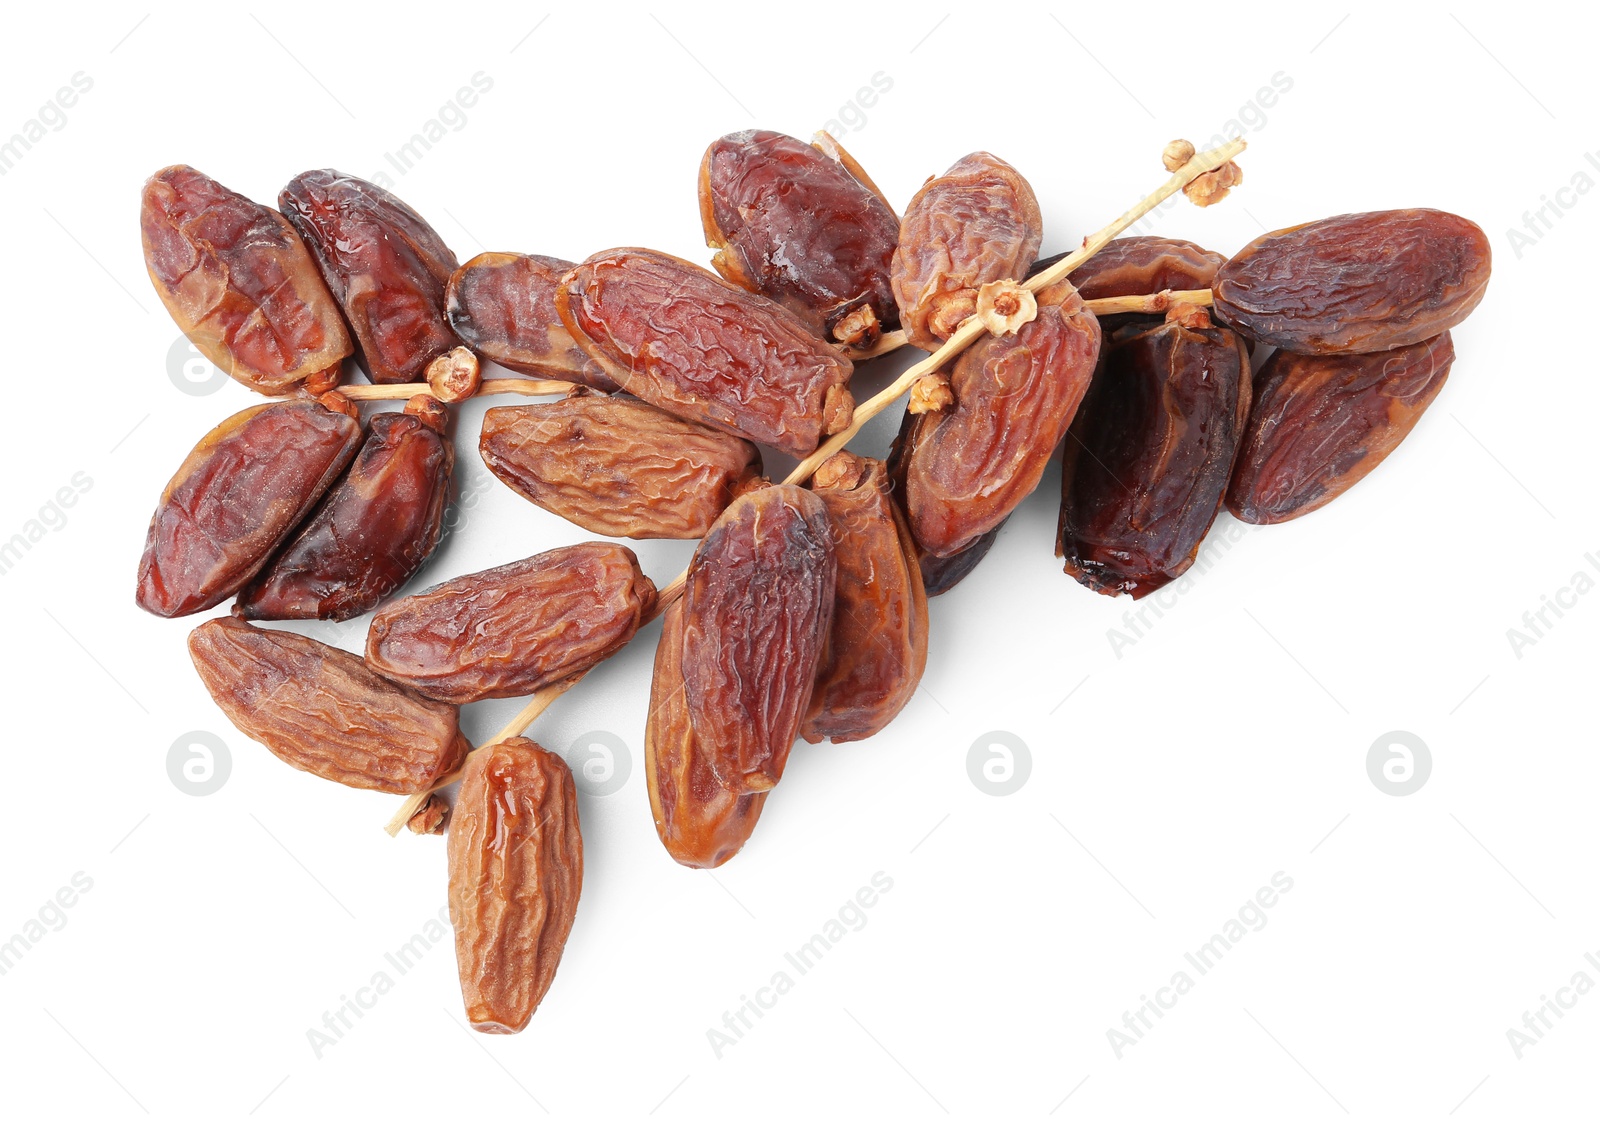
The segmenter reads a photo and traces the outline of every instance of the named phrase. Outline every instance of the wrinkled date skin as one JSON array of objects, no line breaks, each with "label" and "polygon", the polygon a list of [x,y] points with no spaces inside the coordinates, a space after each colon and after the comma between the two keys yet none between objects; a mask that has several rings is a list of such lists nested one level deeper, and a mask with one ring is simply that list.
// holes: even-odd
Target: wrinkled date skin
[{"label": "wrinkled date skin", "polygon": [[749,492],[733,502],[704,538],[690,565],[684,599],[685,615],[682,667],[688,710],[695,736],[717,783],[730,790],[760,792],[777,784],[808,706],[829,635],[834,605],[837,561],[827,509],[814,493],[795,486],[772,486]]},{"label": "wrinkled date skin", "polygon": [[1491,273],[1491,251],[1486,235],[1476,224],[1450,213],[1425,208],[1342,215],[1263,235],[1235,255],[1216,275],[1214,313],[1218,319],[1253,340],[1302,354],[1377,352],[1423,342],[1458,324],[1480,303]]},{"label": "wrinkled date skin", "polygon": [[1366,476],[1406,437],[1442,388],[1455,357],[1449,332],[1428,341],[1380,353],[1306,357],[1279,350],[1258,373],[1249,421],[1226,498],[1230,512],[1251,524],[1278,524],[1324,506]]},{"label": "wrinkled date skin", "polygon": [[561,758],[520,736],[486,748],[468,763],[450,820],[447,845],[449,875],[448,898],[464,1005],[470,1024],[481,1033],[507,1034],[523,1030],[553,981],[575,918],[583,878],[583,855],[576,792],[571,772]]},{"label": "wrinkled date skin", "polygon": [[369,377],[380,384],[420,381],[428,362],[457,345],[444,313],[444,288],[458,264],[453,253],[420,215],[387,191],[364,180],[329,170],[316,170],[296,176],[279,194],[279,207],[311,249],[356,338]]},{"label": "wrinkled date skin", "polygon": [[355,655],[292,632],[261,629],[233,617],[201,623],[189,636],[190,656],[209,693],[235,726],[291,766],[348,786],[397,794],[417,793],[458,766],[470,747],[457,728],[457,710],[389,682],[368,670]]},{"label": "wrinkled date skin", "polygon": [[[1166,290],[1190,290],[1208,288],[1225,261],[1223,256],[1189,241],[1153,236],[1134,236],[1114,240],[1067,276],[1085,301],[1101,298],[1150,294]],[[1033,274],[1066,256],[1058,255],[1035,264]]]},{"label": "wrinkled date skin", "polygon": [[957,358],[949,377],[956,404],[943,410],[915,416],[898,445],[896,474],[904,476],[906,509],[914,537],[924,551],[940,556],[953,556],[996,527],[1036,487],[1055,448],[1065,434],[1093,375],[1101,338],[1099,325],[1070,284],[1061,282],[1038,293],[1038,316],[1014,334],[982,337]]},{"label": "wrinkled date skin", "polygon": [[[808,321],[819,335],[838,343],[870,348],[886,329],[896,328],[899,318],[888,276],[899,235],[899,221],[887,202],[834,158],[797,139],[772,131],[748,130],[723,136],[707,149],[700,168],[699,195],[702,224],[716,270],[731,283],[773,299]],[[865,309],[860,327],[845,315]]]},{"label": "wrinkled date skin", "polygon": [[752,834],[768,793],[731,790],[717,782],[705,753],[696,739],[685,692],[682,667],[684,606],[681,600],[670,606],[663,617],[663,629],[655,660],[645,740],[645,769],[657,834],[672,858],[684,866],[715,869],[737,853]]},{"label": "wrinkled date skin", "polygon": [[1023,278],[1038,254],[1042,238],[1042,218],[1032,187],[1013,167],[989,153],[977,152],[962,158],[943,175],[929,180],[913,197],[902,220],[891,276],[892,287],[910,345],[934,352],[976,308],[977,290],[987,282]]},{"label": "wrinkled date skin", "polygon": [[368,437],[348,470],[277,557],[240,594],[235,613],[249,619],[320,619],[343,621],[372,609],[404,584],[430,556],[440,540],[454,456],[449,440],[412,414],[380,413],[370,419]]},{"label": "wrinkled date skin", "polygon": [[559,279],[577,264],[548,256],[493,252],[477,255],[450,275],[444,302],[450,326],[461,340],[484,357],[518,373],[537,378],[569,381],[608,392],[617,390],[617,385],[576,342],[557,316],[555,298]]},{"label": "wrinkled date skin", "polygon": [[361,424],[308,398],[260,405],[230,416],[199,442],[169,483],[152,518],[138,572],[137,604],[161,617],[179,617],[212,607],[236,593],[259,569],[349,463],[361,441]]},{"label": "wrinkled date skin", "polygon": [[827,654],[821,664],[802,734],[812,744],[827,738],[835,743],[866,739],[884,728],[913,696],[927,662],[928,614],[916,546],[892,496],[888,470],[882,462],[841,453],[819,468],[812,489],[828,511],[837,562],[836,594]]},{"label": "wrinkled date skin", "polygon": [[626,644],[653,608],[656,591],[631,550],[613,543],[589,542],[545,552],[512,564],[461,577],[386,605],[374,617],[367,636],[366,661],[377,672],[439,700],[460,704],[485,699],[526,695],[593,666]]},{"label": "wrinkled date skin", "polygon": [[553,402],[493,408],[486,412],[479,448],[487,468],[522,497],[599,535],[641,538],[701,538],[729,502],[759,478],[762,466],[759,450],[747,441],[677,417],[630,397],[583,396]]},{"label": "wrinkled date skin", "polygon": [[159,171],[144,184],[141,207],[142,240],[148,273],[161,301],[181,329],[207,359],[240,383],[266,394],[282,394],[307,376],[336,369],[354,349],[338,306],[301,239],[281,214],[230,190],[189,166],[177,165]]},{"label": "wrinkled date skin", "polygon": [[1085,585],[1104,594],[1130,593],[1137,599],[1161,588],[1188,570],[1219,510],[1250,406],[1250,362],[1244,341],[1228,329],[1189,329],[1170,321],[1114,341],[1072,427],[1063,462],[1063,493],[1057,553],[1066,557],[1065,570]]},{"label": "wrinkled date skin", "polygon": [[562,323],[624,390],[669,412],[802,457],[814,450],[822,436],[847,426],[854,406],[847,387],[853,367],[844,355],[815,336],[806,325],[778,303],[735,287],[692,263],[648,250],[618,249],[593,256],[566,276],[556,298]]}]

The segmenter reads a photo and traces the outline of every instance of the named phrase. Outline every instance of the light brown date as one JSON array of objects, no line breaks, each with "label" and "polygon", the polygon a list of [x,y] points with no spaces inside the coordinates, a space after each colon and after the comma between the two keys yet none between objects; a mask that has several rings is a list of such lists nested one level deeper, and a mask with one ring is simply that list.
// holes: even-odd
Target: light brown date
[{"label": "light brown date", "polygon": [[585,396],[552,402],[493,408],[486,412],[479,446],[487,469],[524,498],[599,535],[644,538],[700,538],[736,494],[750,487],[761,476],[761,454],[752,443],[700,424],[689,422],[628,396]]},{"label": "light brown date", "polygon": [[478,255],[457,269],[449,278],[445,296],[446,314],[456,335],[484,357],[518,373],[539,378],[568,381],[610,392],[618,386],[574,340],[556,313],[555,296],[560,278],[577,264],[548,256],[491,252]]},{"label": "light brown date", "polygon": [[934,352],[965,318],[976,312],[977,292],[984,283],[1023,278],[1038,253],[1042,237],[1042,217],[1031,186],[1012,166],[987,152],[975,152],[963,158],[942,175],[929,180],[910,201],[902,220],[890,280],[910,345]]},{"label": "light brown date", "polygon": [[300,237],[281,214],[228,189],[187,165],[175,165],[159,171],[145,183],[141,205],[142,242],[148,274],[165,308],[203,356],[240,383],[266,394],[281,394],[308,377],[337,370],[354,349],[339,308]]},{"label": "light brown date", "polygon": [[893,497],[887,469],[883,462],[840,452],[819,467],[811,488],[827,509],[838,563],[835,601],[826,656],[821,663],[801,735],[812,744],[827,739],[837,743],[866,739],[884,728],[912,698],[926,665],[928,629],[927,605],[915,543]]},{"label": "light brown date", "polygon": [[454,457],[452,445],[439,428],[444,426],[442,404],[424,395],[417,411],[379,413],[371,418],[366,441],[343,476],[274,559],[240,593],[235,612],[248,619],[322,619],[343,621],[370,610],[405,584],[430,556],[440,540]]},{"label": "light brown date", "polygon": [[697,741],[717,782],[731,791],[766,791],[778,782],[807,709],[829,635],[836,584],[835,550],[827,509],[814,493],[795,486],[770,486],[741,495],[718,519],[695,553],[687,577],[682,668],[689,713]]},{"label": "light brown date", "polygon": [[521,561],[455,579],[385,605],[373,618],[368,635],[365,660],[373,670],[438,700],[460,704],[485,699],[525,695],[591,667],[624,646],[653,607],[656,591],[629,548],[606,542],[589,542],[541,553]]},{"label": "light brown date", "polygon": [[259,569],[349,463],[361,441],[360,422],[313,399],[261,404],[227,418],[200,441],[168,484],[150,524],[138,574],[137,601],[141,608],[162,617],[176,617],[211,608],[237,592]]},{"label": "light brown date", "polygon": [[726,789],[714,776],[704,750],[696,739],[682,673],[684,604],[678,600],[664,613],[662,634],[656,652],[645,738],[645,770],[653,816],[659,838],[675,862],[694,868],[716,868],[738,852],[752,833],[768,793]]},{"label": "light brown date", "polygon": [[1100,342],[1099,325],[1070,283],[1062,282],[1038,292],[1038,315],[1014,334],[982,337],[957,358],[949,378],[955,406],[916,416],[897,444],[895,473],[904,477],[906,510],[914,537],[924,551],[940,556],[954,556],[997,527],[1037,485],[1054,450],[1064,436],[1093,375]]},{"label": "light brown date", "polygon": [[468,763],[450,819],[447,841],[449,875],[448,898],[464,1005],[472,1028],[484,1033],[514,1033],[524,1029],[553,981],[575,918],[583,877],[583,855],[577,799],[572,774],[562,759],[530,740],[517,737],[483,750]]},{"label": "light brown date", "polygon": [[822,437],[848,427],[854,407],[849,390],[852,363],[780,304],[739,288],[689,262],[653,251],[625,248],[594,255],[565,276],[556,298],[559,316],[572,335],[622,389],[669,412],[802,457],[813,451]]},{"label": "light brown date", "polygon": [[458,261],[439,235],[419,214],[379,185],[325,168],[300,174],[280,192],[278,206],[309,246],[334,297],[338,300],[362,354],[362,362],[374,384],[420,382],[428,363],[457,344],[444,314],[444,290]]},{"label": "light brown date", "polygon": [[1063,463],[1063,490],[1058,545],[1066,570],[1081,583],[1104,594],[1131,593],[1136,600],[1159,589],[1189,570],[1219,510],[1250,406],[1250,360],[1244,341],[1234,332],[1216,328],[1187,328],[1176,316],[1152,328],[1130,327],[1107,347],[1102,366],[1073,424]]},{"label": "light brown date", "polygon": [[201,623],[189,636],[190,656],[209,693],[235,726],[291,766],[352,787],[399,794],[419,792],[458,765],[470,747],[457,728],[457,710],[389,682],[366,668],[357,656],[292,632],[261,629],[233,617]]},{"label": "light brown date", "polygon": [[1312,512],[1336,498],[1373,470],[1409,433],[1442,388],[1455,358],[1449,332],[1427,341],[1379,353],[1305,357],[1280,350],[1270,358],[1255,379],[1255,399],[1227,495],[1228,508],[1238,519],[1254,524],[1275,524]]},{"label": "light brown date", "polygon": [[1491,251],[1486,235],[1476,224],[1450,213],[1426,208],[1342,215],[1270,233],[1254,240],[1224,265],[1215,278],[1213,311],[1219,320],[1250,339],[1301,354],[1377,352],[1425,341],[1458,324],[1480,303],[1491,275]]},{"label": "light brown date", "polygon": [[717,272],[732,283],[778,301],[811,324],[817,334],[840,344],[870,348],[885,330],[898,326],[898,312],[888,279],[899,232],[899,220],[886,201],[835,158],[795,138],[771,131],[747,130],[723,136],[708,147],[700,167],[699,196],[702,224]]}]

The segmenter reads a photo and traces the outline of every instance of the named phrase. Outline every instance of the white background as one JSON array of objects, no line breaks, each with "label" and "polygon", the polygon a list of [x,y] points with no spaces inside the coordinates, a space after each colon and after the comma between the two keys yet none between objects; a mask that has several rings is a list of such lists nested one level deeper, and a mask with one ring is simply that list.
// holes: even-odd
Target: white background
[{"label": "white background", "polygon": [[[526,10],[319,4],[314,12],[33,7],[11,14],[0,81],[0,137],[18,129],[80,71],[93,86],[2,178],[9,400],[0,537],[53,526],[1,580],[9,792],[0,826],[0,941],[26,926],[79,872],[94,884],[0,980],[0,1119],[13,1123],[634,1122],[996,1121],[1487,1124],[1592,1118],[1600,991],[1586,996],[1519,1060],[1505,1036],[1599,949],[1594,683],[1600,595],[1587,594],[1519,655],[1506,634],[1581,571],[1600,580],[1594,501],[1593,258],[1600,192],[1583,195],[1528,246],[1507,235],[1581,171],[1600,178],[1588,28],[1547,7],[1331,8],[925,7]],[[715,875],[676,867],[655,839],[639,761],[655,627],[539,720],[533,736],[577,761],[580,734],[614,732],[633,755],[625,787],[581,800],[587,872],[576,924],[555,984],[524,1034],[495,1039],[466,1032],[449,946],[431,952],[319,1059],[306,1037],[445,904],[443,840],[381,833],[395,801],[295,773],[232,729],[193,675],[183,644],[195,621],[160,622],[133,607],[134,570],[156,495],[196,438],[255,397],[234,383],[194,396],[169,378],[174,328],[144,277],[135,213],[144,176],[183,161],[264,202],[307,167],[371,175],[479,71],[493,87],[396,185],[463,259],[488,248],[578,257],[607,246],[642,243],[705,262],[693,188],[702,149],[720,133],[757,125],[806,136],[829,121],[896,204],[967,151],[986,147],[1018,165],[1042,199],[1046,252],[1068,248],[1160,181],[1163,143],[1245,129],[1245,186],[1218,208],[1171,207],[1154,228],[1230,253],[1262,231],[1345,211],[1427,205],[1466,214],[1489,232],[1497,261],[1486,301],[1456,333],[1457,362],[1444,392],[1402,448],[1344,499],[1289,526],[1243,530],[1224,515],[1212,535],[1238,539],[1128,647],[1108,639],[1134,605],[1079,588],[1053,559],[1055,468],[972,578],[935,603],[925,689],[884,734],[862,745],[799,747],[747,850]],[[468,405],[458,427],[462,481],[479,481],[455,531],[412,588],[588,537],[484,476],[474,446],[483,405]],[[1229,954],[1119,1059],[1106,1036],[1280,870],[1294,886]],[[706,1037],[880,870],[894,885],[834,949],[719,1059]],[[1409,798],[1383,794],[1367,776],[1368,747],[1392,729],[1415,733],[1432,752],[1432,776]],[[168,778],[169,747],[195,729],[225,742],[232,769],[214,795],[185,795]],[[969,748],[995,729],[1026,742],[1032,771],[1011,796],[986,795],[968,776]],[[647,541],[637,551],[658,582],[678,573],[692,546]],[[520,702],[465,709],[468,736],[487,737]],[[79,472],[93,483],[61,513],[39,512]],[[358,650],[366,620],[307,631]],[[894,412],[868,429],[860,449],[885,452]],[[844,111],[879,73],[891,86],[873,105]],[[1270,106],[1257,93],[1280,74],[1292,83]]]}]

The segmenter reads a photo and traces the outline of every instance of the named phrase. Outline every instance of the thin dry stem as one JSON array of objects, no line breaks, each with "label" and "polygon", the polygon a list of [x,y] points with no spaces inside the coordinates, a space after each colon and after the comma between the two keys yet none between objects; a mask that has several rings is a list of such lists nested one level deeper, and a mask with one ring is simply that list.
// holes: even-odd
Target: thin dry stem
[{"label": "thin dry stem", "polygon": [[[475,395],[516,394],[530,396],[568,394],[578,385],[564,381],[523,378],[483,380]],[[384,400],[405,400],[416,394],[433,394],[428,383],[405,383],[401,384],[374,384],[341,385],[337,391],[353,400],[369,401]]]}]

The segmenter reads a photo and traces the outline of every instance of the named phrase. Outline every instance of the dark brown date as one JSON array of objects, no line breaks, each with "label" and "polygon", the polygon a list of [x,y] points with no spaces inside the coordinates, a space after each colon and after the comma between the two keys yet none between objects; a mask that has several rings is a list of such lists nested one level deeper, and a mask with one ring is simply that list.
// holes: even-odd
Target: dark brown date
[{"label": "dark brown date", "polygon": [[716,270],[730,282],[779,302],[810,323],[816,333],[836,343],[870,348],[885,330],[898,326],[898,312],[888,279],[899,233],[899,220],[886,201],[836,159],[792,137],[771,131],[748,130],[727,135],[708,146],[699,171],[699,199],[703,228]]},{"label": "dark brown date", "polygon": [[1228,491],[1227,507],[1239,519],[1252,524],[1276,524],[1321,508],[1366,476],[1405,438],[1443,387],[1455,357],[1449,332],[1424,342],[1379,353],[1320,356],[1302,356],[1279,350],[1257,374],[1250,417]]},{"label": "dark brown date", "polygon": [[438,544],[450,488],[453,452],[449,439],[414,414],[380,413],[370,419],[368,437],[347,471],[276,558],[242,590],[234,612],[248,619],[322,619],[343,621],[370,610],[402,586],[422,566]]},{"label": "dark brown date", "polygon": [[1450,213],[1423,208],[1342,215],[1260,236],[1228,261],[1216,275],[1214,312],[1218,319],[1253,340],[1303,354],[1377,352],[1424,341],[1459,323],[1479,304],[1489,280],[1492,256],[1486,235],[1476,224]]},{"label": "dark brown date", "polygon": [[624,390],[669,412],[802,457],[813,451],[823,435],[847,427],[854,407],[847,385],[852,373],[852,363],[777,302],[735,287],[696,265],[655,251],[623,248],[592,256],[566,276],[556,298],[561,322]]},{"label": "dark brown date", "polygon": [[683,865],[702,869],[720,866],[739,851],[751,835],[768,793],[731,790],[719,784],[696,737],[689,711],[682,672],[684,605],[680,600],[667,609],[656,654],[645,738],[645,767],[651,805],[658,836],[673,859]]},{"label": "dark brown date", "polygon": [[238,413],[223,421],[196,445],[167,486],[151,521],[138,573],[137,605],[158,616],[177,617],[210,608],[235,594],[256,573],[349,463],[361,440],[361,425],[349,416],[310,399],[262,404]]},{"label": "dark brown date", "polygon": [[957,358],[949,378],[955,406],[916,416],[898,445],[896,474],[904,477],[907,515],[917,543],[924,551],[940,556],[955,555],[998,526],[1037,485],[1054,450],[1063,437],[1091,380],[1100,343],[1099,325],[1070,283],[1061,282],[1038,293],[1038,315],[1014,334],[982,337]]},{"label": "dark brown date", "polygon": [[1013,167],[989,153],[977,152],[964,157],[941,176],[929,180],[912,199],[902,220],[890,279],[909,344],[928,351],[936,350],[965,318],[975,313],[978,288],[988,282],[1023,278],[1038,252],[1042,237],[1042,217],[1031,186]]},{"label": "dark brown date", "polygon": [[989,552],[1005,522],[998,525],[972,542],[968,546],[949,556],[939,557],[918,549],[918,562],[927,598],[944,594],[966,578]]},{"label": "dark brown date", "polygon": [[[1077,289],[1084,300],[1158,293],[1163,290],[1188,290],[1209,288],[1218,270],[1225,261],[1223,256],[1188,241],[1157,236],[1131,236],[1111,241],[1090,259],[1069,274],[1067,278]],[[1072,252],[1063,252],[1035,262],[1029,272],[1031,277],[1054,265]]]},{"label": "dark brown date", "polygon": [[884,728],[912,698],[926,665],[928,630],[927,603],[915,543],[892,495],[888,471],[882,462],[842,452],[821,465],[813,481],[813,491],[827,509],[838,563],[835,601],[827,653],[819,667],[812,700],[801,732],[812,744],[826,739],[839,743],[866,739]]},{"label": "dark brown date", "polygon": [[328,170],[315,170],[292,179],[279,195],[279,208],[306,241],[356,337],[366,371],[375,384],[419,382],[428,363],[457,344],[443,313],[445,285],[458,264],[453,253],[421,216],[386,190],[359,178]]},{"label": "dark brown date", "polygon": [[164,306],[202,355],[242,384],[267,394],[281,394],[308,376],[337,370],[354,349],[341,314],[304,243],[281,214],[228,189],[187,165],[176,165],[159,171],[146,182],[142,196],[140,225],[148,274]]},{"label": "dark brown date", "polygon": [[1114,340],[1073,424],[1065,450],[1058,553],[1066,558],[1065,570],[1086,586],[1105,594],[1130,593],[1137,599],[1159,589],[1188,570],[1219,510],[1250,406],[1250,361],[1243,339],[1224,328],[1191,329],[1172,320]]},{"label": "dark brown date", "polygon": [[416,793],[456,767],[470,748],[457,728],[457,709],[390,683],[367,669],[355,655],[295,633],[260,628],[226,616],[200,624],[189,636],[190,656],[208,691],[236,727],[291,766],[349,786],[400,794]]},{"label": "dark brown date", "polygon": [[675,416],[628,396],[582,396],[553,402],[494,408],[486,412],[479,448],[488,469],[524,498],[598,535],[640,538],[700,538],[736,495],[760,477],[762,456],[750,442]]},{"label": "dark brown date", "polygon": [[778,782],[808,706],[829,635],[836,583],[835,551],[827,509],[815,494],[795,486],[772,486],[746,493],[734,501],[713,526],[695,553],[687,577],[682,668],[688,708],[695,736],[719,785],[734,791],[766,791]]},{"label": "dark brown date", "polygon": [[590,542],[544,552],[512,564],[461,577],[386,605],[373,617],[368,636],[365,661],[377,672],[439,700],[457,703],[524,695],[589,668],[627,644],[653,606],[656,592],[630,549],[608,542]]},{"label": "dark brown date", "polygon": [[449,323],[458,337],[482,356],[508,369],[533,377],[574,382],[608,392],[616,390],[618,385],[579,347],[556,314],[555,295],[560,278],[576,264],[547,256],[491,252],[478,255],[451,274],[444,299]]}]

